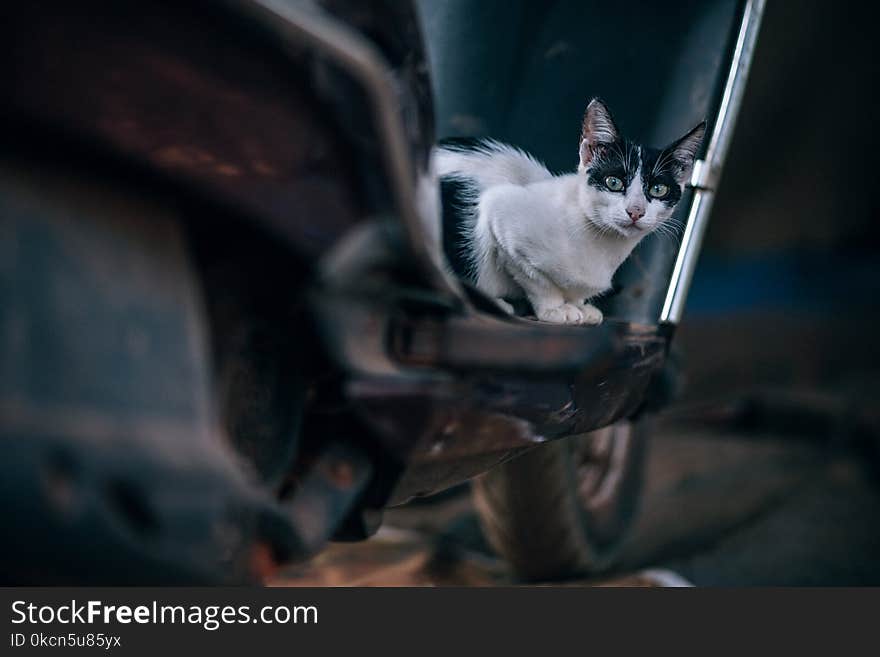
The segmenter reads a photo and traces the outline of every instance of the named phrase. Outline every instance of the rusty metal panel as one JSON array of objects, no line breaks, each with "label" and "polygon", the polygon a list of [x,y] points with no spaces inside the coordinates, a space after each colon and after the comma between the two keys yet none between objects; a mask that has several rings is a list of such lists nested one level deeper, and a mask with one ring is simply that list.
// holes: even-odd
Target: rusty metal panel
[{"label": "rusty metal panel", "polygon": [[51,1],[37,4],[20,3],[3,8],[0,35],[4,44],[4,89],[0,110],[11,121],[32,126],[37,133],[50,128],[146,165],[154,171],[254,217],[290,243],[299,254],[313,258],[356,222],[361,201],[351,183],[351,160],[328,108],[317,101],[309,59],[293,64],[270,38],[263,38],[241,16],[222,3],[139,1],[126,4],[96,0],[75,3]]}]

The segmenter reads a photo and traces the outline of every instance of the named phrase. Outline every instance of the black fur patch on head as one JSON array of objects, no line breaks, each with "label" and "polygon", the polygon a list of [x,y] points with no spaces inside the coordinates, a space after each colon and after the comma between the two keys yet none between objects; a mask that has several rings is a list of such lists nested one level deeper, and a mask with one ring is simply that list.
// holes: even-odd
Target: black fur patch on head
[{"label": "black fur patch on head", "polygon": [[[654,149],[640,146],[626,140],[618,140],[613,143],[598,149],[587,171],[587,180],[590,185],[605,192],[626,194],[641,166],[643,192],[648,200],[657,200],[669,207],[674,207],[681,198],[682,188],[676,177],[682,165],[673,157],[672,149]],[[665,197],[658,199],[653,199],[648,192],[654,184],[664,184],[670,189]],[[606,181],[609,176],[619,178],[625,185],[619,192],[614,192],[607,187]]]},{"label": "black fur patch on head", "polygon": [[638,146],[631,142],[619,139],[612,143],[599,146],[594,152],[593,158],[587,170],[588,183],[600,190],[609,191],[604,181],[611,175],[620,179],[624,184],[623,194],[632,181],[636,174],[640,163]]},{"label": "black fur patch on head", "polygon": [[668,149],[661,150],[648,148],[642,148],[642,177],[646,198],[652,199],[649,193],[650,188],[656,184],[662,184],[667,186],[669,190],[666,196],[660,199],[653,199],[659,201],[670,208],[674,207],[680,199],[682,194],[682,187],[677,178],[681,167],[680,163],[672,156],[672,152]]}]

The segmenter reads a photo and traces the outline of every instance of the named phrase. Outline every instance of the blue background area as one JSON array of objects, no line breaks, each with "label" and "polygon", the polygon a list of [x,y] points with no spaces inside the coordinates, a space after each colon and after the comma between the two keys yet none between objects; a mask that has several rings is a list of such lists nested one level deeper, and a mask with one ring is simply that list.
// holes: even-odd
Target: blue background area
[{"label": "blue background area", "polygon": [[687,316],[693,317],[755,311],[823,312],[832,309],[838,312],[856,307],[873,306],[880,287],[880,274],[875,257],[850,254],[835,254],[819,249],[810,251],[780,251],[743,256],[729,257],[705,253],[701,256],[692,285],[686,308]]}]

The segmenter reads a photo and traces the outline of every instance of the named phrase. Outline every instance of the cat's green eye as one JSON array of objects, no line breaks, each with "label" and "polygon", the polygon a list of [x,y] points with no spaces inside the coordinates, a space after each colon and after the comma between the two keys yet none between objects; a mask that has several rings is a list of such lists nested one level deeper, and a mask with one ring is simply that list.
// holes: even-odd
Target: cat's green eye
[{"label": "cat's green eye", "polygon": [[609,176],[605,178],[604,182],[607,188],[612,191],[621,191],[624,186],[622,180],[614,176]]},{"label": "cat's green eye", "polygon": [[659,198],[663,198],[668,194],[669,190],[668,186],[660,183],[658,183],[651,186],[649,190],[650,197]]}]

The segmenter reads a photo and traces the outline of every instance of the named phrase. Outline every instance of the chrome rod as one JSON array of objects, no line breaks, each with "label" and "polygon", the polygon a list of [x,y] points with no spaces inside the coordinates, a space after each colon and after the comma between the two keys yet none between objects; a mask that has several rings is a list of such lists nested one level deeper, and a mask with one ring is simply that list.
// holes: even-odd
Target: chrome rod
[{"label": "chrome rod", "polygon": [[716,187],[726,159],[736,121],[738,116],[766,0],[748,0],[745,7],[718,114],[712,131],[704,160],[698,161],[690,184],[696,189],[660,316],[661,323],[677,324],[681,318],[707,226]]}]

